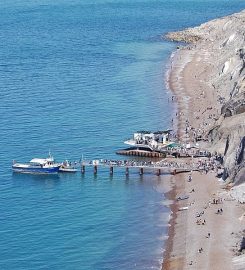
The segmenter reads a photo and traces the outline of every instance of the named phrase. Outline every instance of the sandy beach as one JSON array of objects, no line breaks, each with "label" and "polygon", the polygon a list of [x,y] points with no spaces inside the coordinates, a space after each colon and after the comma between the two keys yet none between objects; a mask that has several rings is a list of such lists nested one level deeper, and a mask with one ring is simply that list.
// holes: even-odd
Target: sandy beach
[{"label": "sandy beach", "polygon": [[[162,269],[236,269],[232,263],[232,259],[235,255],[238,248],[238,244],[244,225],[245,220],[244,215],[244,205],[240,204],[230,197],[224,187],[223,183],[217,180],[214,173],[202,174],[197,172],[193,173],[191,182],[188,181],[188,174],[174,176],[175,188],[171,195],[173,199],[183,194],[188,194],[190,199],[179,201],[174,200],[174,204],[171,206],[172,218],[170,222],[169,237],[165,254],[165,260]],[[183,207],[188,207],[187,210],[178,211]]]},{"label": "sandy beach", "polygon": [[[172,217],[170,221],[169,236],[165,253],[162,269],[166,270],[175,269],[210,269],[214,270],[225,269],[245,269],[245,262],[244,255],[237,256],[241,238],[244,233],[245,223],[245,205],[237,201],[233,198],[228,186],[224,181],[217,178],[215,172],[210,171],[206,174],[202,174],[198,172],[193,172],[191,182],[187,173],[173,176],[171,180],[174,185],[173,191],[168,194],[168,198],[174,201],[171,207]],[[217,120],[221,108],[221,104],[217,102],[219,93],[213,89],[208,82],[212,72],[213,61],[212,54],[204,47],[197,47],[194,45],[187,45],[187,46],[177,50],[172,59],[168,80],[168,84],[173,96],[173,102],[175,102],[177,107],[176,117],[173,123],[177,133],[179,140],[188,142],[193,140],[193,135],[192,130],[198,131],[204,136]],[[178,201],[175,199],[181,195],[189,195],[189,199]],[[190,128],[186,133],[186,122]]]}]

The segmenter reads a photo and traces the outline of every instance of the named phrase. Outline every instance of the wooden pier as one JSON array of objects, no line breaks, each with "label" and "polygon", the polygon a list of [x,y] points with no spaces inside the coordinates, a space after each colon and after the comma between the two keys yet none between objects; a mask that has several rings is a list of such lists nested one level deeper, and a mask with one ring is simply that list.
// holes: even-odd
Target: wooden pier
[{"label": "wooden pier", "polygon": [[93,169],[93,175],[97,175],[99,168],[108,168],[109,170],[109,174],[112,176],[114,173],[116,168],[120,168],[125,170],[125,175],[129,175],[129,171],[132,170],[138,170],[139,174],[139,175],[143,175],[146,171],[149,172],[153,173],[158,176],[162,174],[171,174],[175,175],[176,174],[190,172],[195,171],[199,171],[198,167],[196,166],[187,165],[185,166],[176,164],[176,166],[167,165],[147,164],[146,165],[135,162],[133,163],[135,164],[125,164],[124,161],[119,161],[116,163],[114,162],[110,163],[104,163],[89,161],[91,162],[82,162],[81,167],[81,173],[85,175],[86,167],[92,167]]},{"label": "wooden pier", "polygon": [[182,150],[167,149],[163,151],[148,151],[139,149],[135,149],[127,148],[129,149],[124,149],[116,151],[116,154],[120,155],[133,156],[143,157],[150,158],[164,158],[168,157],[183,158],[198,157],[210,157],[210,153],[206,151],[206,154],[203,154],[204,151],[201,151],[202,152],[200,155],[200,151],[181,151]]},{"label": "wooden pier", "polygon": [[133,149],[135,150],[129,149],[122,149],[124,150],[119,150],[115,153],[119,155],[136,156],[142,157],[157,158],[164,158],[166,157],[166,153],[163,153],[155,151],[148,151]]}]

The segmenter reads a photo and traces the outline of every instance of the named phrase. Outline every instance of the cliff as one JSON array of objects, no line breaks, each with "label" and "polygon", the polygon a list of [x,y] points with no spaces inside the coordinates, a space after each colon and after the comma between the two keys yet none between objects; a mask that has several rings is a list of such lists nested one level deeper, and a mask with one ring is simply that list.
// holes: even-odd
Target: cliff
[{"label": "cliff", "polygon": [[216,122],[206,130],[206,137],[210,143],[207,146],[214,152],[218,152],[224,156],[224,163],[225,171],[223,178],[233,182],[237,184],[245,182],[245,26],[245,9],[244,11],[225,17],[213,20],[197,27],[167,34],[167,38],[176,41],[182,41],[187,42],[190,50],[205,50],[206,59],[205,63],[208,75],[203,81],[208,91],[212,91],[215,106],[218,110],[219,116]]}]

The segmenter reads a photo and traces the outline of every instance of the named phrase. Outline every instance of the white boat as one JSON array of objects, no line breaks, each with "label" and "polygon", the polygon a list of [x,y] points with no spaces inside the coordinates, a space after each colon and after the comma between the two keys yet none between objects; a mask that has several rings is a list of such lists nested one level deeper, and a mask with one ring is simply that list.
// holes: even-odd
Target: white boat
[{"label": "white boat", "polygon": [[53,157],[52,157],[50,153],[48,158],[34,158],[28,163],[18,163],[14,161],[13,162],[12,168],[14,172],[21,173],[40,174],[53,174],[58,173],[60,165],[61,164],[55,163],[55,162]]},{"label": "white boat", "polygon": [[59,168],[59,172],[70,173],[76,173],[78,171],[76,167],[71,164],[68,160],[67,160],[63,162]]},{"label": "white boat", "polygon": [[173,144],[175,142],[170,141],[169,138],[170,134],[170,130],[166,130],[168,131],[158,131],[154,132],[146,131],[139,131],[135,133],[134,132],[133,138],[126,141],[124,143],[133,147],[137,149],[141,149],[151,151],[159,151]]}]

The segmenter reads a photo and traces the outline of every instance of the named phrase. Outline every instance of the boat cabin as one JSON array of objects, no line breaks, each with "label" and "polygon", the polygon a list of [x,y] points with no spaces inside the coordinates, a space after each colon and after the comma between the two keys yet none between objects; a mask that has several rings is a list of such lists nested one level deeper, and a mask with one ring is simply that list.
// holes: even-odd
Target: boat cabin
[{"label": "boat cabin", "polygon": [[154,132],[148,131],[139,131],[135,133],[134,133],[133,137],[134,141],[136,141],[137,144],[147,144],[150,142],[155,141],[156,143],[160,143],[164,144],[168,142],[169,140],[170,129],[166,131],[158,131]]}]

